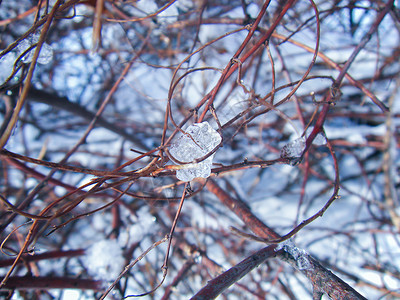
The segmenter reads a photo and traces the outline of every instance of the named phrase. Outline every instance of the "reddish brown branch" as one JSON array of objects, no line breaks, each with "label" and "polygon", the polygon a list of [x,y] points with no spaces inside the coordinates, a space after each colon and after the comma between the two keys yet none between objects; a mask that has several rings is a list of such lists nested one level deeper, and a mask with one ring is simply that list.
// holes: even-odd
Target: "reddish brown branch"
[{"label": "reddish brown branch", "polygon": [[[85,254],[85,250],[81,249],[77,249],[79,250],[58,251],[53,251],[40,254],[30,255],[23,255],[20,260],[19,263],[26,262],[30,262],[43,260],[48,259],[54,259],[67,257],[71,257],[80,256]],[[0,267],[4,267],[12,265],[15,259],[8,259],[4,260],[0,260]]]},{"label": "reddish brown branch", "polygon": [[[103,283],[102,281],[91,280],[89,279],[82,279],[63,277],[55,277],[51,276],[47,277],[33,277],[29,276],[23,277],[17,276],[13,276],[8,278],[6,284],[0,289],[8,289],[27,290],[32,289],[36,290],[59,289],[71,289],[90,290],[94,290],[96,291],[101,290]],[[0,278],[2,280],[4,278]]]},{"label": "reddish brown branch", "polygon": [[238,199],[233,198],[229,194],[219,187],[215,181],[210,178],[207,182],[206,186],[209,191],[216,195],[221,202],[238,216],[242,219],[242,220],[256,235],[265,239],[272,240],[278,239],[280,237],[277,233],[267,226],[253,214],[247,204]]},{"label": "reddish brown branch", "polygon": [[198,293],[191,298],[191,300],[203,300],[214,299],[230,286],[239,280],[247,274],[252,270],[264,262],[268,259],[275,256],[278,252],[275,252],[275,244],[264,248],[256,252],[222,274],[213,279],[209,281],[207,285],[201,289]]},{"label": "reddish brown branch", "polygon": [[[237,70],[238,64],[231,61],[224,70],[218,82],[209,94],[206,95],[198,105],[197,108],[199,108],[207,101],[206,107],[205,108],[199,119],[200,123],[204,118],[206,113],[212,105],[216,95],[222,86],[225,81]],[[263,36],[257,41],[255,45],[248,50],[240,59],[241,63],[243,63],[260,48],[263,44],[267,42],[270,37],[271,37],[273,32],[279,24],[282,19],[291,6],[294,4],[295,0],[289,0],[285,5],[279,15],[271,26]],[[257,19],[261,19],[265,11],[261,11],[257,18]],[[232,58],[238,58],[237,56]]]},{"label": "reddish brown branch", "polygon": [[[338,277],[321,265],[320,265],[318,261],[307,254],[308,261],[310,262],[310,267],[306,269],[299,269],[313,284],[314,291],[325,293],[335,300],[346,299],[366,299]],[[279,235],[266,225],[253,214],[248,206],[242,201],[232,197],[216,184],[215,180],[209,179],[206,186],[210,192],[214,193],[223,204],[233,211],[236,215],[240,217],[245,224],[258,236],[266,240],[279,239]],[[286,252],[282,252],[278,257],[288,262],[297,269],[297,264],[296,259],[292,257]],[[207,298],[198,298],[202,300]]]}]

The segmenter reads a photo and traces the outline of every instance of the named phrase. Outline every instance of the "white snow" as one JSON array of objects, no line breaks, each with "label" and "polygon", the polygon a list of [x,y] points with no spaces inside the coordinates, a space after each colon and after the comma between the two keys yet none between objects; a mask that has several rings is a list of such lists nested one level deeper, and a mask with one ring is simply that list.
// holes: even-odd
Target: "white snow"
[{"label": "white snow", "polygon": [[163,24],[173,23],[177,21],[178,17],[178,6],[176,2],[161,12],[157,15],[157,21]]},{"label": "white snow", "polygon": [[113,280],[116,278],[123,269],[124,265],[124,261],[122,249],[121,249],[116,240],[107,239],[109,240],[102,240],[92,245],[87,251],[86,257],[83,261],[87,268],[90,274],[96,279]]},{"label": "white snow", "polygon": [[157,11],[158,7],[155,1],[151,0],[140,0],[139,2],[138,0],[136,7],[138,8],[142,11],[139,15],[144,17],[148,14],[149,14],[153,13]]}]

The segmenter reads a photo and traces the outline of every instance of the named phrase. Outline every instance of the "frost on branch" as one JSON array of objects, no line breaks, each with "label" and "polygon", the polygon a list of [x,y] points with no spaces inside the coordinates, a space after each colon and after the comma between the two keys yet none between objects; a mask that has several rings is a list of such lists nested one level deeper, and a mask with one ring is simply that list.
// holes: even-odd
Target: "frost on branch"
[{"label": "frost on branch", "polygon": [[195,160],[205,156],[215,148],[222,140],[220,135],[206,121],[201,123],[196,123],[190,126],[185,130],[186,134],[182,134],[174,141],[169,150],[169,151],[173,158],[181,162],[188,163],[182,165],[182,169],[177,170],[176,175],[179,180],[186,181],[190,181],[195,178],[198,177],[206,178],[210,176],[211,172],[212,161],[215,154],[213,154],[201,162],[196,163]]},{"label": "frost on branch", "polygon": [[295,246],[295,245],[291,239],[280,244],[277,248],[277,250],[282,249],[292,257],[296,263],[295,267],[296,266],[298,270],[309,270],[313,268],[312,264],[309,259],[309,255],[306,251]]}]

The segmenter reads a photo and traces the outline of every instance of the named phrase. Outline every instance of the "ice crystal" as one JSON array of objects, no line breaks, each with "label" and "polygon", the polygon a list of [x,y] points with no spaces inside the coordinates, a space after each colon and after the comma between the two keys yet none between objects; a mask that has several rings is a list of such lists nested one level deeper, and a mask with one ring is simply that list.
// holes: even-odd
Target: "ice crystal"
[{"label": "ice crystal", "polygon": [[195,178],[198,177],[206,178],[210,176],[212,163],[214,155],[213,154],[201,162],[195,162],[195,160],[203,157],[213,150],[221,141],[221,137],[219,133],[212,128],[207,121],[200,123],[196,123],[190,126],[185,130],[185,134],[181,134],[170,147],[169,151],[175,160],[189,164],[182,164],[180,169],[176,172],[177,178],[183,181],[190,181]]},{"label": "ice crystal", "polygon": [[286,245],[284,248],[288,253],[292,255],[292,257],[296,260],[297,266],[299,270],[303,270],[310,269],[312,266],[310,262],[308,257],[308,253],[306,251],[295,246],[290,246]]}]

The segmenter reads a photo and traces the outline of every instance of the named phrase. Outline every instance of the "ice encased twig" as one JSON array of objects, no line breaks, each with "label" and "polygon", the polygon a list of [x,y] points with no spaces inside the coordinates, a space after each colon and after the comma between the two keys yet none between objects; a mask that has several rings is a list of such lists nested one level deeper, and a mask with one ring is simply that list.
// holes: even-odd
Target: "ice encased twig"
[{"label": "ice encased twig", "polygon": [[209,153],[220,143],[222,139],[219,133],[211,127],[207,121],[200,123],[196,123],[190,126],[185,130],[185,134],[182,134],[174,141],[169,150],[174,159],[189,164],[183,164],[181,169],[177,170],[176,175],[179,180],[186,181],[190,181],[198,177],[206,178],[210,176],[212,163],[214,154],[211,155],[203,161],[196,163],[195,160],[205,156]]}]

